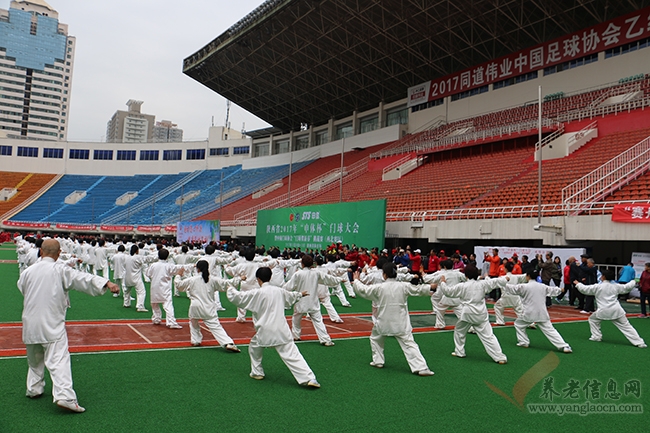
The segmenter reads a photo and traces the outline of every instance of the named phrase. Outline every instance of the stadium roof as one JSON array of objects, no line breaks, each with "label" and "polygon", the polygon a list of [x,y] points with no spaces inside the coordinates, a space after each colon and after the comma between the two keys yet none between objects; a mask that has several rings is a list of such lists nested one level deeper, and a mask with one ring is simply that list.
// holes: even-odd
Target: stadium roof
[{"label": "stadium roof", "polygon": [[184,73],[283,131],[300,129],[301,123],[317,124],[348,116],[355,110],[362,111],[375,107],[381,101],[388,103],[405,98],[409,87],[527,48],[634,11],[650,5],[649,0],[268,0],[200,50],[184,60]]}]

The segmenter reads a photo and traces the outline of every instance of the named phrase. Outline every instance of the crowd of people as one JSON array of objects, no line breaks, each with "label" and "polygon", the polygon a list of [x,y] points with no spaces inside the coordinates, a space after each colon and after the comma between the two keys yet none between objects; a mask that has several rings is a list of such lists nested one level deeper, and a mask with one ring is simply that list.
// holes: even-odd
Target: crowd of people
[{"label": "crowd of people", "polygon": [[[456,316],[453,357],[465,358],[466,333],[475,333],[492,359],[501,365],[508,361],[491,326],[486,301],[493,301],[497,325],[505,325],[503,310],[512,306],[517,317],[514,323],[518,347],[529,347],[527,328],[537,327],[559,351],[570,354],[573,350],[553,326],[547,310],[551,299],[560,300],[568,292],[569,302],[590,316],[591,341],[601,341],[601,320],[611,320],[634,346],[646,347],[645,342],[631,325],[618,301],[619,296],[632,290],[637,284],[633,276],[623,275],[617,283],[611,269],[598,271],[590,257],[583,255],[581,264],[572,256],[562,269],[551,253],[528,260],[526,256],[501,259],[496,248],[478,260],[474,254],[462,255],[459,250],[448,256],[441,250],[422,257],[420,249],[398,248],[391,250],[334,244],[321,251],[305,251],[223,242],[184,244],[156,239],[140,242],[126,239],[15,236],[20,274],[18,287],[24,296],[23,335],[28,360],[27,397],[41,397],[44,387],[44,368],[48,368],[53,384],[53,398],[57,405],[76,412],[83,412],[72,387],[65,319],[69,290],[78,290],[97,297],[110,290],[126,309],[135,299],[137,312],[147,313],[145,280],[150,282],[149,295],[153,325],[165,325],[171,329],[183,329],[175,317],[172,297],[186,293],[190,301],[189,314],[190,342],[194,347],[202,344],[199,320],[203,322],[224,349],[236,353],[241,352],[220,323],[218,313],[224,309],[220,297],[221,292],[237,307],[237,322],[245,322],[249,310],[256,333],[249,345],[252,378],[260,380],[265,377],[262,361],[264,348],[271,347],[276,350],[299,384],[314,388],[321,386],[294,342],[301,339],[301,321],[308,315],[323,347],[334,346],[321,314],[321,304],[325,307],[331,322],[343,322],[330,299],[335,295],[343,308],[351,306],[349,298],[361,297],[372,301],[371,366],[381,368],[385,365],[384,342],[386,337],[395,337],[404,353],[411,372],[420,376],[433,375],[412,335],[407,299],[411,296],[430,296],[437,328],[445,328],[445,313],[450,307]],[[650,267],[649,263],[641,279],[641,292],[650,297]],[[284,310],[294,308],[290,327],[285,318]]]}]

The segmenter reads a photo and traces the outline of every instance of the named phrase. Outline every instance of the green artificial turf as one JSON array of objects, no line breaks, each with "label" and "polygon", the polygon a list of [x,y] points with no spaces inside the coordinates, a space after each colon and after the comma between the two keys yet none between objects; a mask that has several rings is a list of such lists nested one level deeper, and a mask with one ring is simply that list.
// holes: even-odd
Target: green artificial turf
[{"label": "green artificial turf", "polygon": [[[604,342],[588,342],[588,323],[557,324],[557,329],[574,348],[574,354],[563,354],[555,351],[539,331],[530,331],[531,349],[515,347],[514,328],[500,328],[495,331],[509,360],[507,365],[494,364],[486,354],[476,336],[468,335],[466,359],[450,357],[453,346],[452,332],[417,334],[416,339],[435,376],[419,377],[411,374],[399,347],[393,339],[387,339],[385,369],[369,367],[370,351],[368,339],[338,340],[336,346],[328,349],[315,343],[303,343],[298,346],[323,386],[317,391],[298,386],[273,349],[266,349],[264,363],[266,379],[258,382],[249,378],[249,362],[246,346],[241,354],[232,354],[216,348],[207,348],[129,353],[79,354],[72,356],[75,387],[81,404],[86,406],[88,412],[78,415],[64,412],[51,403],[49,380],[44,398],[31,400],[24,397],[25,359],[0,359],[4,391],[0,396],[3,412],[0,418],[0,432],[64,431],[69,432],[175,431],[264,432],[399,432],[403,431],[504,432],[545,432],[550,431],[595,432],[638,430],[648,419],[643,415],[598,414],[580,415],[532,414],[494,392],[486,382],[513,398],[513,388],[521,377],[531,370],[540,376],[523,399],[524,404],[548,402],[542,395],[545,378],[552,377],[556,391],[555,403],[585,403],[584,391],[575,400],[565,396],[563,391],[572,379],[583,385],[595,379],[602,383],[599,402],[616,402],[605,396],[609,379],[616,381],[621,403],[640,403],[649,411],[650,399],[645,387],[650,386],[650,380],[643,366],[648,361],[648,351],[631,346],[610,322],[603,325]],[[641,396],[624,395],[624,383],[637,379],[641,384]],[[633,318],[632,323],[643,336],[650,337],[650,321]]]}]

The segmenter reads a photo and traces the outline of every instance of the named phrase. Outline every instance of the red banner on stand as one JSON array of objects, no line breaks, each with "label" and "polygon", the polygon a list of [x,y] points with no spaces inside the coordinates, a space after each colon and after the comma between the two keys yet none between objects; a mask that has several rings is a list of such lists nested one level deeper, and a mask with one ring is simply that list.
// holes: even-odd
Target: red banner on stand
[{"label": "red banner on stand", "polygon": [[620,204],[614,206],[612,217],[612,221],[617,222],[646,223],[650,223],[650,204]]},{"label": "red banner on stand", "polygon": [[176,232],[177,230],[177,226],[175,225],[166,225],[164,229],[165,231],[170,232]]},{"label": "red banner on stand", "polygon": [[133,230],[133,226],[120,226],[106,225],[102,225],[101,227],[100,225],[100,230],[104,231],[119,232],[124,232],[131,231]]},{"label": "red banner on stand", "polygon": [[63,223],[58,223],[54,226],[58,229],[70,230],[77,231],[91,231],[96,230],[97,226],[95,225],[72,224]]},{"label": "red banner on stand", "polygon": [[50,223],[27,222],[19,221],[12,221],[6,220],[1,223],[6,226],[21,228],[50,228]]},{"label": "red banner on stand", "polygon": [[143,232],[158,232],[160,231],[162,227],[160,226],[137,226],[137,230]]}]

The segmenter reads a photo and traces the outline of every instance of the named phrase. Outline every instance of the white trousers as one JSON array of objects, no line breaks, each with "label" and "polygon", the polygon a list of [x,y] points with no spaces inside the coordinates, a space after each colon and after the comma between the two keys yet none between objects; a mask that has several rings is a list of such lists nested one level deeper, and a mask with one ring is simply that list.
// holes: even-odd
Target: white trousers
[{"label": "white trousers", "polygon": [[514,311],[518,318],[520,318],[523,312],[521,300],[521,297],[513,295],[504,295],[497,300],[494,305],[495,322],[500,325],[505,325],[504,311],[506,307],[512,307]]},{"label": "white trousers", "polygon": [[346,279],[343,283],[350,297],[355,298],[356,296],[352,285],[350,281]]},{"label": "white trousers", "polygon": [[[233,340],[226,332],[220,323],[218,317],[214,317],[209,319],[203,319],[203,321],[219,344],[222,346],[229,344],[234,344]],[[191,319],[190,320],[190,328],[191,344],[200,344],[202,341],[202,335],[199,323],[199,319]]]},{"label": "white trousers", "polygon": [[340,284],[337,285],[333,287],[331,287],[333,295],[337,296],[337,297],[343,306],[349,306],[350,304],[346,297],[344,292],[342,289]]},{"label": "white trousers", "polygon": [[292,319],[292,329],[293,337],[297,339],[301,338],[301,322],[302,318],[305,314],[309,314],[312,321],[313,326],[318,336],[320,343],[324,343],[332,341],[323,322],[321,312],[318,310],[311,310],[307,313],[294,313]]},{"label": "white trousers", "polygon": [[[173,303],[171,298],[166,299],[162,306],[165,312],[165,326],[173,326],[177,325]],[[152,316],[152,321],[155,325],[161,323],[162,315],[161,308],[161,303],[153,303],[152,301],[151,306],[153,315]]]},{"label": "white trousers", "polygon": [[[637,346],[645,343],[636,330],[629,322],[628,318],[624,316],[611,321],[633,345]],[[597,318],[597,312],[590,315],[588,322],[590,326],[591,334],[592,339],[602,340],[601,323],[603,319]]]},{"label": "white trousers", "polygon": [[[314,374],[308,365],[294,342],[290,342],[282,345],[273,346],[282,360],[289,369],[296,380],[300,384],[305,384],[316,379]],[[249,353],[251,361],[251,374],[263,376],[265,375],[262,363],[264,347],[258,346],[252,343],[249,346]]]},{"label": "white trousers", "polygon": [[472,326],[489,356],[496,362],[503,361],[507,361],[507,357],[502,351],[499,343],[491,328],[488,320],[477,323],[471,323],[461,320],[456,323],[454,334],[455,352],[457,356],[462,357],[466,356],[465,350],[466,334]]},{"label": "white trousers", "polygon": [[332,303],[329,295],[327,295],[320,298],[319,297],[320,302],[325,308],[329,316],[330,320],[335,322],[341,320],[341,319],[334,307]]},{"label": "white trousers", "polygon": [[[424,371],[429,369],[425,360],[421,353],[418,345],[414,340],[412,333],[401,335],[395,335],[394,337],[398,342],[405,356],[410,368],[413,373]],[[386,336],[379,334],[374,327],[370,336],[370,342],[373,362],[376,364],[385,364],[384,349],[384,345]]]},{"label": "white trousers", "polygon": [[136,308],[145,308],[145,302],[146,292],[144,284],[141,280],[137,280],[133,286],[129,286],[125,285],[124,294],[124,307],[130,307],[131,303],[131,293],[132,289],[135,289],[136,295]]},{"label": "white trousers", "polygon": [[[550,321],[545,321],[536,323],[537,328],[542,331],[547,338],[556,348],[561,349],[569,346],[563,339],[559,333],[554,327]],[[525,330],[534,322],[530,322],[517,318],[514,323],[518,343],[522,344],[529,345],[530,341]]]},{"label": "white trousers", "polygon": [[76,400],[76,394],[73,387],[70,358],[67,334],[64,337],[56,342],[43,344],[26,344],[27,359],[29,368],[27,376],[27,396],[34,396],[43,394],[45,383],[44,368],[48,369],[53,385],[52,393],[54,402],[61,400]]}]

